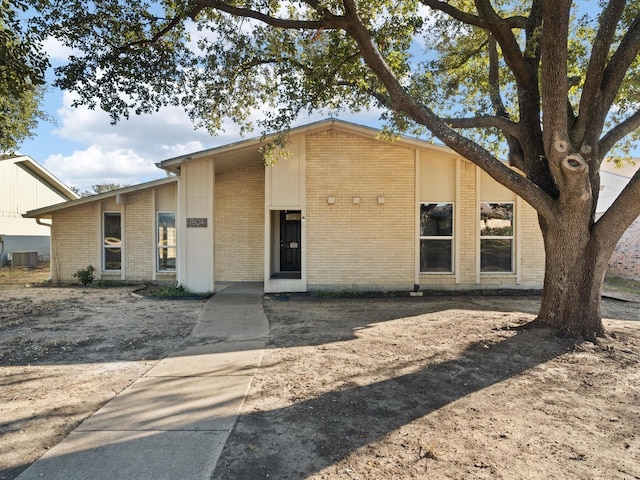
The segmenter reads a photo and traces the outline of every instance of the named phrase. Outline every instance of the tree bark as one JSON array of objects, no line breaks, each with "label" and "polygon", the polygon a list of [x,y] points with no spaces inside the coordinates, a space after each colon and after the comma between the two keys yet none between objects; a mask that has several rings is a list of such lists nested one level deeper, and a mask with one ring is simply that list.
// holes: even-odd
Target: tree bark
[{"label": "tree bark", "polygon": [[591,341],[596,341],[597,337],[603,337],[605,333],[601,317],[601,294],[608,261],[612,253],[611,249],[604,246],[595,235],[591,234],[582,222],[576,222],[568,212],[551,225],[541,220],[546,255],[545,276],[542,301],[539,313],[532,325],[550,327],[568,336],[581,337]]}]

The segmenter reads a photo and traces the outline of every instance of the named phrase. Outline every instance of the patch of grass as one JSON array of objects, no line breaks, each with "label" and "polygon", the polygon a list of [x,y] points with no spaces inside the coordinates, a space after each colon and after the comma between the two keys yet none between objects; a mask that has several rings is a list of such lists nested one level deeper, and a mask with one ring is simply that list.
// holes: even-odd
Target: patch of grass
[{"label": "patch of grass", "polygon": [[309,293],[311,296],[321,298],[348,298],[352,297],[356,295],[356,293],[351,291],[335,291],[319,290],[315,290]]},{"label": "patch of grass", "polygon": [[91,285],[93,287],[105,288],[118,287],[126,286],[130,285],[129,283],[121,281],[115,280],[94,280]]},{"label": "patch of grass", "polygon": [[151,292],[153,296],[164,297],[178,297],[193,296],[193,293],[181,285],[176,285],[172,286],[161,286],[157,289]]},{"label": "patch of grass", "polygon": [[640,294],[640,281],[636,280],[618,277],[607,277],[605,280],[605,286],[610,288],[624,292],[636,294]]},{"label": "patch of grass", "polygon": [[187,289],[182,285],[148,285],[137,292],[146,296],[164,298],[196,298],[194,297],[203,298],[210,297],[213,293],[207,293],[203,294],[195,293]]}]

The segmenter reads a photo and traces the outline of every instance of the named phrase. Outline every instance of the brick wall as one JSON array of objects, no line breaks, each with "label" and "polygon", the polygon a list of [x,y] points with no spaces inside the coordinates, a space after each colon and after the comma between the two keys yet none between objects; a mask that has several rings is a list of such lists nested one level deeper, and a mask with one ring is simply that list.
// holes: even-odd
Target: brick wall
[{"label": "brick wall", "polygon": [[138,192],[126,194],[126,203],[124,207],[124,255],[125,277],[127,281],[139,281],[152,279],[153,271],[155,267],[155,249],[156,237],[154,229],[155,221],[155,213],[152,209],[152,190],[148,189]]},{"label": "brick wall", "polygon": [[74,281],[73,274],[79,270],[85,269],[91,264],[96,270],[100,269],[101,262],[98,232],[99,226],[97,222],[98,217],[96,211],[98,204],[88,204],[62,210],[53,214],[51,233],[51,251],[52,255],[51,266],[52,282],[69,282]]},{"label": "brick wall", "polygon": [[521,205],[520,239],[521,237],[521,266],[522,270],[521,283],[526,286],[528,285],[541,286],[544,280],[545,258],[544,245],[540,228],[538,222],[537,212],[529,205],[522,200]]},{"label": "brick wall", "polygon": [[[113,198],[100,202],[91,203],[58,211],[53,214],[51,245],[53,255],[51,268],[53,281],[74,282],[73,273],[90,265],[96,269],[96,276],[104,280],[120,281],[122,276],[121,272],[101,272],[102,264],[102,247],[101,243],[102,211],[122,211],[124,223],[123,241],[123,260],[126,281],[136,282],[151,281],[156,264],[156,255],[155,214],[152,203],[152,188],[127,194],[124,205],[116,205]],[[158,280],[165,281],[175,280],[175,272],[158,273]]]},{"label": "brick wall", "polygon": [[216,174],[214,218],[215,224],[215,281],[262,281],[264,277],[264,228],[265,166],[260,164]]},{"label": "brick wall", "polygon": [[[478,210],[479,206],[477,195],[477,182],[480,181],[480,171],[470,162],[466,160],[462,160],[460,164],[460,206],[458,213],[460,217],[458,234],[459,236],[460,275],[459,276],[461,285],[472,285],[476,283],[477,257],[477,244],[479,237],[478,227],[479,223],[479,214]],[[481,281],[485,279],[481,277]]]},{"label": "brick wall", "polygon": [[[307,136],[307,177],[307,282],[310,289],[347,288],[365,290],[392,288],[411,289],[414,277],[415,193],[414,182],[415,150],[334,130],[325,132]],[[335,204],[328,204],[327,196],[335,196]],[[384,196],[384,204],[378,204],[378,196]],[[352,197],[359,197],[360,203],[354,205]]]},{"label": "brick wall", "polygon": [[608,265],[607,275],[614,277],[616,276],[625,278],[640,279],[640,217],[629,227],[618,243]]}]

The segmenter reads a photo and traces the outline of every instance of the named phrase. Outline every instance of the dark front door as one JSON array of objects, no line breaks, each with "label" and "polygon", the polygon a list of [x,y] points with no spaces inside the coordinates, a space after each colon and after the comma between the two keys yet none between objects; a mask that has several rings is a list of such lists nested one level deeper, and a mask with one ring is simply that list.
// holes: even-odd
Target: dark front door
[{"label": "dark front door", "polygon": [[280,211],[280,272],[300,272],[301,268],[301,212],[297,211]]}]

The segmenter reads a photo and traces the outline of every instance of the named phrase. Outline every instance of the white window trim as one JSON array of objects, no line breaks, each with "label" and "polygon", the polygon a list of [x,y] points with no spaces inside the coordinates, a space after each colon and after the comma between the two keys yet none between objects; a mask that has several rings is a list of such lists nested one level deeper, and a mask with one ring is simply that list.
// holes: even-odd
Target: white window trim
[{"label": "white window trim", "polygon": [[[456,217],[455,202],[449,201],[420,201],[417,208],[418,226],[418,269],[419,275],[456,275],[455,265],[456,267]],[[435,204],[451,204],[453,217],[452,220],[452,236],[421,236],[421,220],[420,216],[421,206],[424,205]],[[451,270],[446,272],[425,272],[420,270],[421,263],[420,259],[421,247],[421,240],[451,240]]]},{"label": "white window trim", "polygon": [[[516,236],[517,208],[516,202],[512,200],[507,201],[480,201],[478,209],[478,227],[479,239],[478,266],[480,275],[512,275],[516,273]],[[497,236],[493,235],[489,236],[482,235],[482,221],[480,217],[480,213],[482,204],[489,203],[512,204],[512,234],[509,236]],[[511,240],[511,271],[483,271],[481,267],[482,263],[482,240]]]},{"label": "white window trim", "polygon": [[[177,215],[175,211],[157,211],[155,221],[155,242],[156,246],[155,251],[155,257],[156,273],[177,273],[177,258],[178,252],[177,247],[178,241],[177,234],[178,236],[177,227]],[[160,246],[159,232],[158,226],[159,224],[159,216],[162,214],[173,214],[176,231],[176,236],[175,243],[172,245]],[[161,248],[169,249],[170,248],[174,248],[176,252],[176,267],[170,270],[160,269],[160,257],[159,253]]]}]

